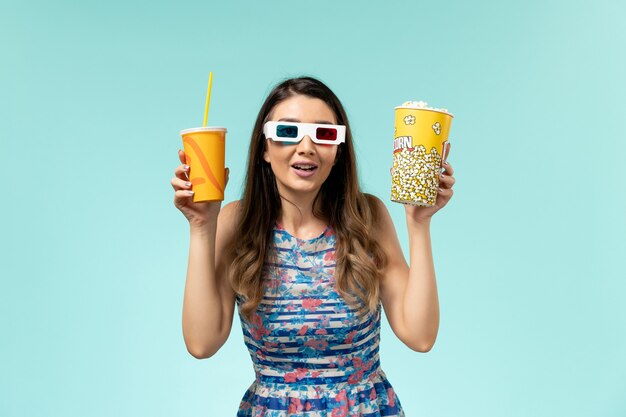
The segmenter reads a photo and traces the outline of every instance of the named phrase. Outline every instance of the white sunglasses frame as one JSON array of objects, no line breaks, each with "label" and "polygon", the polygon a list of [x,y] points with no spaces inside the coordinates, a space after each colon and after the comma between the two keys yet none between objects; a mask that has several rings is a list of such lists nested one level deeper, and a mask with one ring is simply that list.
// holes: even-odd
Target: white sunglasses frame
[{"label": "white sunglasses frame", "polygon": [[[263,133],[265,137],[277,142],[298,143],[306,136],[309,136],[314,143],[318,144],[333,145],[343,143],[345,143],[345,137],[346,127],[342,125],[318,124],[312,123],[286,122],[278,121],[267,121],[263,127]],[[299,134],[297,138],[283,138],[276,137],[276,129],[278,125],[297,126]],[[316,139],[316,129],[320,127],[325,128],[333,128],[337,130],[337,138],[332,141],[327,141]]]}]

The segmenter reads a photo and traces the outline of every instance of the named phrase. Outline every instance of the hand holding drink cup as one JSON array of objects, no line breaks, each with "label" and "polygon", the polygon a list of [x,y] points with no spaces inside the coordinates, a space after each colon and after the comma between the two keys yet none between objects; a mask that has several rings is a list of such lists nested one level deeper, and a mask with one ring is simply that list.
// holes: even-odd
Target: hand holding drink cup
[{"label": "hand holding drink cup", "polygon": [[[175,191],[174,204],[183,214],[192,225],[199,226],[204,226],[212,219],[216,218],[221,206],[221,201],[205,202],[194,203],[193,198],[195,193],[192,189],[192,183],[189,179],[189,174],[190,168],[187,162],[187,156],[183,150],[178,150],[178,156],[181,164],[175,168],[175,176],[171,179],[171,183]],[[224,167],[224,182],[226,187],[229,177],[229,169]]]},{"label": "hand holding drink cup", "polygon": [[222,127],[200,127],[181,131],[185,155],[185,162],[190,168],[188,174],[189,180],[192,184],[194,193],[193,202],[224,201],[225,136],[227,130]]},{"label": "hand holding drink cup", "polygon": [[[225,143],[226,127],[207,127],[208,114],[212,81],[212,72],[210,74],[206,100],[203,126],[180,131],[185,151],[179,150],[179,158],[182,163],[175,169],[175,176],[171,182],[175,190],[175,206],[180,209],[191,223],[197,222],[203,224],[209,220],[212,213],[216,216],[224,198],[224,192],[228,177],[228,170],[225,166]],[[205,202],[210,204],[195,204]]]}]

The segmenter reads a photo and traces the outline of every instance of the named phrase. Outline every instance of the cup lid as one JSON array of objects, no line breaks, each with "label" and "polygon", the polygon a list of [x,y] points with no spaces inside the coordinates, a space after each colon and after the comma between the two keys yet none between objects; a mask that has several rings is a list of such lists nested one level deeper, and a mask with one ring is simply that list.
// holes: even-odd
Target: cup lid
[{"label": "cup lid", "polygon": [[180,135],[188,134],[189,133],[199,132],[220,131],[227,132],[227,129],[224,127],[216,127],[209,126],[205,127],[201,127],[191,128],[185,129],[180,131]]}]

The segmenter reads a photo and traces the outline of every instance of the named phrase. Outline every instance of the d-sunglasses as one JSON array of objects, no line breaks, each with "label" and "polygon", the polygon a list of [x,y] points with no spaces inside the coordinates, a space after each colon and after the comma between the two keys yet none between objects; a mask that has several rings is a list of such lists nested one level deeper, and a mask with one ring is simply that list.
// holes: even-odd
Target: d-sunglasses
[{"label": "d-sunglasses", "polygon": [[270,138],[274,141],[297,143],[301,141],[305,136],[309,136],[314,143],[331,145],[345,142],[345,125],[339,125],[320,124],[308,123],[284,122],[268,121],[264,124],[263,131],[266,138]]}]

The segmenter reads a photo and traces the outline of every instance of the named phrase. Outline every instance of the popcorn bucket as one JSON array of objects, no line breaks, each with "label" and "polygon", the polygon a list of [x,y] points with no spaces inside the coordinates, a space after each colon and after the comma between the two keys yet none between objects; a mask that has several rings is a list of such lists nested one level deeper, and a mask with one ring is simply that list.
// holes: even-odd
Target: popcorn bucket
[{"label": "popcorn bucket", "polygon": [[427,103],[421,102],[406,102],[395,108],[395,124],[392,175],[391,200],[400,203],[424,206],[431,206],[435,204],[442,165],[442,160],[447,156],[442,153],[447,149],[448,135],[453,115],[446,110],[427,107]]}]

